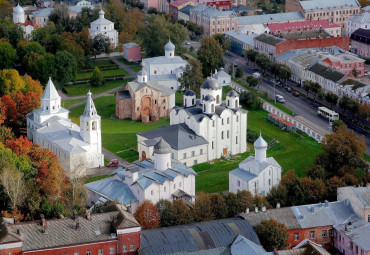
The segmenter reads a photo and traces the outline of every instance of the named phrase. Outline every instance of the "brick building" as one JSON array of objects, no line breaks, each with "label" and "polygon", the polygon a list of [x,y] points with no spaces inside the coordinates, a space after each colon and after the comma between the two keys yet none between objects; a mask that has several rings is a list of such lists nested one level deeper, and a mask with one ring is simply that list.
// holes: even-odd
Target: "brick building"
[{"label": "brick building", "polygon": [[72,218],[66,218],[47,220],[43,218],[39,221],[25,222],[14,224],[6,224],[0,240],[0,255],[7,254],[18,255],[29,254],[48,255],[52,254],[57,255],[74,255],[97,254],[101,255],[106,254],[136,254],[140,246],[140,237],[141,227],[132,215],[127,212],[122,206],[118,206],[116,211],[104,213],[92,214],[87,213],[86,217],[80,217],[75,214]]},{"label": "brick building", "polygon": [[366,57],[366,58],[370,57],[370,29],[366,29],[360,28],[353,32],[350,37],[351,47],[351,52],[352,52],[362,57]]},{"label": "brick building", "polygon": [[294,0],[286,0],[286,5],[285,12],[291,12],[298,11],[302,13],[306,20],[327,20],[333,23],[339,24],[342,28],[342,33],[344,33],[346,29],[346,18],[356,14],[359,14],[361,10],[361,6],[357,0],[324,0],[326,1],[318,0],[310,0],[306,1]]},{"label": "brick building", "polygon": [[136,62],[141,60],[141,48],[138,44],[134,43],[125,43],[127,44],[123,44],[123,57],[129,62]]},{"label": "brick building", "polygon": [[276,35],[264,33],[254,38],[254,43],[255,49],[260,53],[269,56],[273,61],[275,56],[279,55],[289,50],[297,49],[318,48],[323,48],[327,47],[336,46],[345,50],[349,50],[349,37],[334,37],[324,30],[320,29],[310,30],[291,32],[283,33]]}]

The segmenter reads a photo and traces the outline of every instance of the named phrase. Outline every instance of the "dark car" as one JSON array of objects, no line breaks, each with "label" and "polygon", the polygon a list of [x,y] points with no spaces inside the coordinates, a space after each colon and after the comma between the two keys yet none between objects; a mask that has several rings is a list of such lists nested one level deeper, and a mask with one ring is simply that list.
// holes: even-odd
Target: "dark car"
[{"label": "dark car", "polygon": [[300,94],[296,91],[293,91],[292,94],[293,96],[298,97],[299,95]]}]

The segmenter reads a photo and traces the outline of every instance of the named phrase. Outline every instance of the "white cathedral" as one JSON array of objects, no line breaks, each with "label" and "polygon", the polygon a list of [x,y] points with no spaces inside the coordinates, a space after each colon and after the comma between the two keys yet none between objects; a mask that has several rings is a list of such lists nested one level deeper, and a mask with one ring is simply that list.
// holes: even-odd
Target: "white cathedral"
[{"label": "white cathedral", "polygon": [[81,128],[69,119],[69,111],[61,106],[61,99],[50,77],[41,99],[41,108],[33,111],[27,115],[27,136],[33,143],[37,143],[43,148],[47,148],[57,156],[60,163],[67,176],[74,178],[74,177],[85,176],[89,168],[96,168],[104,165],[104,156],[102,153],[101,130],[101,117],[98,115],[92,99],[90,90],[87,94],[87,99],[85,108],[83,113],[80,117],[80,122]]},{"label": "white cathedral", "polygon": [[91,21],[89,32],[90,30],[90,36],[93,38],[99,34],[101,34],[109,38],[110,42],[115,49],[118,45],[118,34],[117,30],[114,29],[114,23],[104,18],[105,12],[102,10],[100,10],[98,19],[92,22]]}]

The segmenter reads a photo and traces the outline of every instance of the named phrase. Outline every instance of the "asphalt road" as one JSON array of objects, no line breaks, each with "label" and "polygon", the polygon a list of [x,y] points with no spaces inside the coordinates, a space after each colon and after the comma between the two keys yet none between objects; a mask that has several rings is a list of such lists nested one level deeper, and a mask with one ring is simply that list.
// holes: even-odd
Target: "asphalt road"
[{"label": "asphalt road", "polygon": [[[259,91],[266,91],[271,99],[274,99],[274,95],[276,94],[280,95],[284,97],[285,101],[284,105],[288,108],[292,110],[295,114],[300,115],[304,117],[319,126],[325,129],[329,129],[329,124],[328,120],[317,115],[317,105],[307,99],[300,97],[295,97],[283,87],[275,86],[275,93],[273,84],[269,79],[264,78],[259,87]],[[245,73],[251,74],[255,71],[247,67],[245,59],[239,57],[235,57],[225,56],[224,59],[226,63],[237,63],[239,67],[241,67]],[[364,137],[367,146],[366,153],[370,156],[370,135],[351,123],[346,122],[347,126],[354,131],[356,135],[360,137]],[[288,82],[288,86],[292,88],[296,86],[294,83]]]}]

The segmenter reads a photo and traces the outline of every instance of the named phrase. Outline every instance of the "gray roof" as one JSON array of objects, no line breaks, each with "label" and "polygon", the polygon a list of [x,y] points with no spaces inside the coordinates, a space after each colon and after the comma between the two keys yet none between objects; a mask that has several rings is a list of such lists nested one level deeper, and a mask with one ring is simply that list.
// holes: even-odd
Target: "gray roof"
[{"label": "gray roof", "polygon": [[232,255],[246,255],[244,254],[253,255],[265,255],[272,254],[272,255],[275,253],[269,253],[260,245],[253,242],[241,235],[238,235],[235,239],[230,248],[231,252]]},{"label": "gray roof", "polygon": [[317,63],[313,65],[308,69],[308,70],[316,74],[321,76],[326,79],[336,82],[337,82],[347,75],[347,73],[342,72],[342,71],[331,68],[325,64]]},{"label": "gray roof", "polygon": [[132,192],[130,188],[127,184],[112,177],[108,178],[85,184],[86,188],[102,196],[111,201],[117,201],[121,204],[128,205],[132,202],[134,202],[138,201],[136,197]]},{"label": "gray roof", "polygon": [[232,9],[233,10],[236,12],[240,12],[254,10],[252,9],[251,8],[244,5],[236,5],[238,6],[233,6]]},{"label": "gray roof", "polygon": [[217,79],[210,77],[211,78],[207,78],[201,86],[200,88],[203,89],[207,89],[216,90],[221,89],[221,87],[219,81]]},{"label": "gray roof", "polygon": [[190,10],[195,6],[189,5],[186,6],[178,10],[178,12],[184,13],[185,14],[189,16],[190,16]]},{"label": "gray roof", "polygon": [[365,207],[366,208],[370,208],[370,187],[360,187],[354,188],[356,187],[351,187],[354,192],[356,195],[358,197]]},{"label": "gray roof", "polygon": [[157,90],[161,91],[161,96],[168,96],[175,93],[176,91],[169,88],[165,86],[160,85],[158,82],[154,81],[150,81],[142,83],[138,83],[137,81],[132,81],[134,82],[129,82],[127,83],[133,92],[136,92],[148,86]]},{"label": "gray roof", "polygon": [[273,219],[280,223],[285,224],[288,230],[293,229],[300,229],[301,227],[299,224],[297,219],[291,207],[286,207],[282,208],[274,209],[269,209],[264,212],[260,211],[256,213],[257,212],[250,212],[247,214],[243,213],[239,215],[247,220],[253,227],[258,225],[264,220],[268,220]]},{"label": "gray roof", "polygon": [[103,11],[103,16],[100,16],[100,11],[99,14],[99,18],[96,20],[90,23],[92,24],[89,26],[93,27],[99,25],[112,25],[115,23],[111,21],[104,18],[104,13]]},{"label": "gray roof", "polygon": [[[91,217],[91,221],[89,221],[83,217],[79,217],[80,231],[73,229],[73,219],[67,218],[52,220],[47,220],[48,233],[47,235],[42,232],[42,227],[39,222],[28,222],[12,225],[8,225],[8,231],[11,235],[15,236],[23,241],[22,252],[40,249],[44,249],[63,246],[108,240],[114,240],[117,238],[111,235],[111,221],[113,216],[117,215],[118,212],[108,212],[110,213],[92,214]],[[21,235],[16,234],[18,228],[20,231]]]},{"label": "gray roof", "polygon": [[255,24],[272,23],[272,22],[277,23],[290,21],[294,21],[305,20],[301,12],[286,12],[288,13],[283,13],[267,14],[259,15],[245,16],[237,17],[237,20],[238,26],[243,25],[251,24]]},{"label": "gray roof", "polygon": [[267,142],[263,139],[262,135],[260,134],[259,138],[254,142],[254,147],[257,148],[267,148],[268,146]]},{"label": "gray roof", "polygon": [[257,244],[260,244],[257,235],[249,223],[243,219],[239,218],[232,218],[230,219],[225,219],[191,224],[172,227],[162,228],[151,230],[146,230],[141,232],[141,246],[139,250],[139,254],[144,255],[171,254],[177,252],[191,252],[208,249],[213,249],[219,247],[225,247],[231,244],[233,240],[238,234],[242,235]]},{"label": "gray roof", "polygon": [[236,17],[236,15],[235,11],[231,10],[225,11],[221,11],[216,9],[212,7],[207,6],[203,4],[199,4],[190,10],[190,13],[198,13],[204,16],[212,18],[216,18],[231,17]]},{"label": "gray roof", "polygon": [[41,99],[45,99],[54,100],[60,99],[60,97],[50,77],[49,78],[49,79],[42,96]]},{"label": "gray roof", "polygon": [[119,166],[116,170],[112,172],[111,176],[115,175],[116,174],[122,179],[120,180],[124,180],[125,178],[125,169],[121,166]]},{"label": "gray roof", "polygon": [[124,47],[127,48],[140,48],[140,46],[138,44],[130,42],[130,43],[123,44]]},{"label": "gray roof", "polygon": [[348,237],[349,239],[363,250],[369,253],[370,249],[370,244],[369,240],[370,234],[370,223],[369,223],[357,215],[355,219],[351,219],[350,224],[341,224],[333,227],[335,228],[335,229]]},{"label": "gray roof", "polygon": [[311,228],[316,227],[333,225],[342,224],[349,221],[353,217],[356,215],[349,204],[344,201],[338,202],[329,202],[327,207],[324,203],[309,205],[293,206],[292,208],[298,220],[299,224],[303,228]]},{"label": "gray roof", "polygon": [[250,172],[259,173],[268,167],[272,165],[277,167],[281,168],[281,167],[277,161],[272,157],[270,157],[266,158],[266,160],[262,162],[257,161],[254,156],[250,155],[250,156],[241,162],[239,163],[239,167],[247,171],[248,169],[248,172],[251,168],[253,170]]},{"label": "gray roof", "polygon": [[195,92],[192,90],[191,89],[187,90],[184,94],[184,96],[195,96]]},{"label": "gray roof", "polygon": [[227,96],[230,97],[239,97],[239,94],[234,90],[232,90],[228,92]]},{"label": "gray roof", "polygon": [[150,65],[155,64],[159,64],[157,65],[164,64],[170,64],[168,65],[175,64],[184,64],[185,67],[186,65],[188,63],[179,56],[174,56],[170,58],[165,56],[160,56],[156,57],[148,58],[142,60],[145,64],[145,68],[148,73]]},{"label": "gray roof", "polygon": [[155,143],[154,149],[154,153],[157,154],[167,154],[171,153],[171,148],[169,144],[162,138],[156,145]]},{"label": "gray roof", "polygon": [[131,99],[131,95],[130,95],[129,91],[125,90],[126,91],[119,91],[117,92],[119,100],[130,99]]},{"label": "gray roof", "polygon": [[[194,131],[189,128],[186,124],[182,123],[180,124],[166,126],[156,129],[138,133],[138,135],[142,136],[148,139],[162,138],[170,145],[172,149],[177,150],[181,150],[207,144],[209,143],[201,136],[196,135]],[[151,146],[148,143],[147,146]]]},{"label": "gray roof", "polygon": [[275,46],[280,43],[286,40],[283,38],[278,37],[271,34],[268,34],[264,33],[254,38],[254,40],[263,42],[264,43],[269,44]]},{"label": "gray roof", "polygon": [[348,21],[359,23],[361,24],[366,23],[370,23],[370,14],[369,12],[365,12],[363,13],[362,13],[358,15],[352,16],[347,18],[347,22]]},{"label": "gray roof", "polygon": [[318,0],[311,0],[307,1],[300,1],[300,3],[304,11],[318,11],[327,10],[340,9],[352,7],[360,7],[360,6],[357,0],[324,0],[326,1]]},{"label": "gray roof", "polygon": [[220,71],[217,72],[217,73],[213,76],[217,78],[224,77],[232,77],[227,73],[225,72],[223,66],[222,68],[221,66]]},{"label": "gray roof", "polygon": [[175,45],[169,40],[165,46],[164,47],[165,51],[174,51],[175,49]]},{"label": "gray roof", "polygon": [[36,17],[48,17],[52,11],[54,9],[52,8],[42,8],[38,10],[34,12],[33,11],[33,15]]},{"label": "gray roof", "polygon": [[244,33],[239,32],[236,30],[230,30],[232,31],[228,31],[225,33],[226,37],[231,38],[245,44],[250,45],[253,49],[254,47],[254,38],[258,36],[258,34],[250,34],[248,35]]},{"label": "gray roof", "polygon": [[252,180],[258,176],[254,174],[241,168],[237,168],[229,172],[229,175],[233,175],[242,179],[243,180],[247,181],[247,182]]}]

